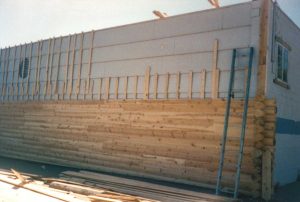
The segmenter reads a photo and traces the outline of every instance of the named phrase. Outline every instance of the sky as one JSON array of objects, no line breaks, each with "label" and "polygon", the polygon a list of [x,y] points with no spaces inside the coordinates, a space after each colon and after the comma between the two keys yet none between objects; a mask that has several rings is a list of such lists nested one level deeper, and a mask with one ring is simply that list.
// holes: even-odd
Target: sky
[{"label": "sky", "polygon": [[[56,36],[56,37],[86,31],[94,30],[137,22],[154,19],[156,18],[152,13],[153,10],[159,10],[168,14],[169,16],[212,8],[207,0],[0,0],[0,48],[27,43]],[[300,0],[278,0],[280,6],[300,27]],[[250,0],[219,0],[221,6],[245,2]]]}]

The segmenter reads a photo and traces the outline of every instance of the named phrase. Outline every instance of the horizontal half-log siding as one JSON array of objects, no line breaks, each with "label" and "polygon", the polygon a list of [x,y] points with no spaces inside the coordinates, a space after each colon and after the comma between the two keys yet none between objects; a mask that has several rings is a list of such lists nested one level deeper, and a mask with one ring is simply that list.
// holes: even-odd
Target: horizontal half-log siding
[{"label": "horizontal half-log siding", "polygon": [[[205,185],[211,187],[215,185],[219,158],[220,142],[223,126],[225,107],[226,102],[219,100],[205,100],[155,101],[130,101],[68,102],[64,101],[54,102],[0,103],[0,155],[48,163],[115,172],[179,181],[191,184]],[[264,148],[273,146],[275,121],[275,104],[271,100],[250,101],[244,158],[241,179],[241,190],[258,196],[261,189],[261,155]],[[232,106],[228,142],[225,162],[223,184],[232,188],[234,178],[235,166],[240,138],[239,138],[243,105],[243,101],[233,101]]]}]

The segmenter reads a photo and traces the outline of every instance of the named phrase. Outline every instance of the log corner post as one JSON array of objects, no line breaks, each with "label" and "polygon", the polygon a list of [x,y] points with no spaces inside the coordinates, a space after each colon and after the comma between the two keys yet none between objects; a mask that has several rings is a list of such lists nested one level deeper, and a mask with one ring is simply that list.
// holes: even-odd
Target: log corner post
[{"label": "log corner post", "polygon": [[262,157],[262,198],[267,201],[271,200],[273,190],[272,181],[272,152],[268,150],[267,150],[263,152]]},{"label": "log corner post", "polygon": [[266,68],[267,62],[268,41],[268,30],[269,10],[269,0],[263,0],[262,3],[261,7],[260,26],[260,30],[259,45],[260,43],[259,52],[259,60],[257,78],[257,91],[256,96],[259,97],[265,97],[266,87],[266,83],[267,75],[266,71],[267,67]]}]

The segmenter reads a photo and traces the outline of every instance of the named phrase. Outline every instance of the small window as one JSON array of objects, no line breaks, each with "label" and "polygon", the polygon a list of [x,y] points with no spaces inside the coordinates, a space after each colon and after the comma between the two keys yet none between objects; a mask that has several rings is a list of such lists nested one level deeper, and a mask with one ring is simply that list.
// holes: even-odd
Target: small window
[{"label": "small window", "polygon": [[288,83],[288,55],[289,53],[288,49],[281,44],[279,43],[277,43],[277,68],[276,79],[282,82]]},{"label": "small window", "polygon": [[24,58],[26,59],[20,61],[19,66],[19,77],[25,79],[23,78],[27,78],[28,74],[29,59],[28,58]]}]

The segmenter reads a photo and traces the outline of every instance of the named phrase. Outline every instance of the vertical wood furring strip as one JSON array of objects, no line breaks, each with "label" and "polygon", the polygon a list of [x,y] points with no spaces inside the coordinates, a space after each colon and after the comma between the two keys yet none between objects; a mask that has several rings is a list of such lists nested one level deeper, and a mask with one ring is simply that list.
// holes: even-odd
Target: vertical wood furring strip
[{"label": "vertical wood furring strip", "polygon": [[60,38],[59,52],[58,56],[57,69],[57,71],[55,85],[54,91],[54,95],[58,95],[56,97],[57,100],[59,97],[59,88],[58,90],[59,86],[59,79],[60,67],[61,57],[62,49],[61,51],[62,46],[62,42],[63,38],[61,36]]},{"label": "vertical wood furring strip", "polygon": [[107,77],[106,84],[106,99],[109,100],[110,94],[110,77]]},{"label": "vertical wood furring strip", "polygon": [[157,99],[157,96],[158,92],[157,94],[158,86],[158,73],[155,73],[154,76],[154,99]]},{"label": "vertical wood furring strip", "polygon": [[31,70],[32,60],[32,56],[33,44],[31,41],[30,50],[30,54],[29,59],[30,57],[29,61],[27,75],[27,79],[26,92],[27,100],[29,100],[29,88],[30,76]]},{"label": "vertical wood furring strip", "polygon": [[169,85],[169,72],[166,73],[165,86],[165,90],[164,95],[165,93],[165,99],[168,99],[168,95]]},{"label": "vertical wood furring strip", "polygon": [[218,98],[219,86],[219,69],[217,68],[218,62],[218,51],[219,43],[217,39],[214,41],[213,52],[212,70],[212,82],[211,87],[212,85],[212,90],[211,95],[212,99],[214,99]]},{"label": "vertical wood furring strip", "polygon": [[125,76],[124,85],[124,99],[126,100],[127,99],[127,95],[128,83],[128,76]]},{"label": "vertical wood furring strip", "polygon": [[42,44],[40,40],[38,43],[37,55],[36,58],[37,56],[35,71],[35,83],[33,88],[32,89],[32,98],[34,101],[34,96],[35,96],[37,92],[38,78],[39,67],[40,61],[40,57],[42,56],[40,56]]},{"label": "vertical wood furring strip", "polygon": [[204,99],[205,97],[205,95],[206,91],[205,93],[206,83],[206,71],[204,68],[202,71],[201,69],[200,78],[200,84],[201,82],[200,89],[200,98]]},{"label": "vertical wood furring strip", "polygon": [[189,72],[189,76],[188,83],[189,81],[188,86],[188,98],[191,99],[192,99],[192,95],[193,91],[192,93],[193,87],[193,71],[191,71]]},{"label": "vertical wood furring strip", "polygon": [[180,99],[180,79],[181,73],[178,71],[176,75],[176,98],[179,99]]},{"label": "vertical wood furring strip", "polygon": [[71,35],[69,35],[69,43],[68,47],[67,52],[66,64],[64,69],[65,69],[64,73],[65,79],[64,77],[64,82],[62,96],[64,100],[65,97],[66,92],[67,94],[67,83],[68,79],[67,81],[68,75],[69,59],[70,52],[71,42]]},{"label": "vertical wood furring strip", "polygon": [[41,73],[42,65],[43,51],[44,41],[42,41],[41,48],[39,63],[38,69],[38,73],[37,88],[37,97],[39,101],[41,94]]},{"label": "vertical wood furring strip", "polygon": [[102,78],[99,78],[99,100],[101,100],[102,86]]},{"label": "vertical wood furring strip", "polygon": [[2,67],[3,65],[2,76],[2,94],[1,92],[2,102],[4,98],[4,88],[5,84],[4,81],[6,72],[6,68],[4,67],[6,67],[7,59],[7,54],[8,56],[7,50],[7,46],[5,49],[5,54],[3,54],[4,56],[4,61]]},{"label": "vertical wood furring strip", "polygon": [[[14,55],[13,63],[12,76],[10,88],[9,92],[10,91],[9,95],[12,96],[14,95],[14,82],[13,84],[14,78],[14,74],[16,70],[15,71],[16,61],[17,47],[18,46],[13,47],[15,48]],[[9,101],[9,96],[8,99]]]},{"label": "vertical wood furring strip", "polygon": [[8,55],[6,67],[6,73],[5,77],[6,75],[5,82],[4,96],[6,96],[7,90],[7,83],[9,71],[8,72],[9,68],[9,63],[10,57],[11,47],[9,47]]},{"label": "vertical wood furring strip", "polygon": [[[19,88],[18,85],[19,69],[15,69],[14,71],[13,69],[13,76],[11,81],[13,86],[12,99],[13,100],[14,100],[16,95],[18,98],[18,92]],[[18,46],[20,47],[20,51],[18,56],[16,56],[16,64],[18,60],[19,64],[17,67],[21,68],[20,67],[20,63],[23,49],[23,45],[21,44]],[[17,75],[17,79],[15,80],[18,80],[14,83],[15,72]]]},{"label": "vertical wood furring strip", "polygon": [[72,59],[70,75],[71,78],[70,79],[68,90],[69,92],[69,99],[71,99],[73,88],[73,80],[74,72],[75,56],[76,46],[77,38],[77,34],[75,34],[73,42],[72,58]]},{"label": "vertical wood furring strip", "polygon": [[[21,99],[24,100],[25,86],[24,86],[26,78],[24,78],[25,72],[25,68],[26,62],[25,64],[26,59],[26,57],[28,61],[27,54],[27,50],[28,44],[26,44],[25,49],[25,51],[23,59],[23,63],[22,74],[22,79],[21,84],[22,88],[21,86],[22,91],[21,95]],[[28,68],[29,68],[27,65],[27,74],[28,72]],[[30,55],[30,52],[29,53]],[[27,75],[28,77],[28,74]]]},{"label": "vertical wood furring strip", "polygon": [[81,37],[80,54],[79,52],[80,56],[79,57],[78,72],[77,78],[76,91],[76,98],[78,101],[78,96],[80,91],[81,81],[81,73],[82,65],[83,49],[83,44],[84,34],[82,31],[81,36]]},{"label": "vertical wood furring strip", "polygon": [[49,68],[50,64],[51,66],[51,61],[50,63],[51,59],[50,58],[52,54],[51,53],[53,49],[53,48],[51,50],[51,44],[52,46],[53,47],[54,47],[54,40],[56,39],[52,38],[54,39],[49,39],[48,42],[48,52],[47,57],[46,68],[45,77],[44,86],[44,90],[43,95],[45,100],[45,98],[47,93],[48,85]]},{"label": "vertical wood furring strip", "polygon": [[[21,60],[23,53],[23,45],[21,45],[21,48],[19,56],[19,63],[18,67],[19,67],[17,71],[17,75],[16,90],[15,94],[16,96],[16,100],[18,100],[19,94],[19,84],[20,70],[20,66],[21,62],[22,58]],[[26,43],[25,46],[26,48]]]},{"label": "vertical wood furring strip", "polygon": [[[3,67],[2,70],[2,76],[1,85],[2,83],[1,90],[1,97],[3,102],[4,92],[4,84],[5,86],[4,82],[5,74],[5,69],[7,61],[7,47],[5,47],[4,50],[1,51],[4,52],[3,55],[3,63],[1,63],[2,67]],[[4,51],[5,49],[5,53]]]},{"label": "vertical wood furring strip", "polygon": [[53,98],[52,97],[52,84],[53,86],[52,77],[53,67],[53,63],[55,52],[54,53],[56,39],[54,38],[53,37],[53,42],[52,46],[51,57],[49,68],[49,73],[50,71],[48,78],[49,76],[48,80],[46,92],[46,95],[49,95],[50,98],[49,99]]},{"label": "vertical wood furring strip", "polygon": [[118,99],[118,95],[119,83],[119,77],[116,77],[115,80],[115,99]]},{"label": "vertical wood furring strip", "polygon": [[[90,90],[90,85],[91,71],[92,63],[93,51],[94,35],[94,33],[95,35],[94,30],[90,33],[92,34],[91,38],[90,47],[89,64],[88,71],[88,76],[87,89],[88,93]],[[85,100],[86,93],[85,91],[84,94],[84,98]]]},{"label": "vertical wood furring strip", "polygon": [[22,74],[19,69],[19,71],[18,80],[21,76],[22,81],[21,79],[19,86],[21,83],[21,88],[20,99],[23,99],[24,93],[24,80],[23,76],[24,78],[25,66],[25,60],[27,52],[27,45],[29,44],[25,44],[25,49],[23,54],[22,63],[22,70],[21,68]]},{"label": "vertical wood furring strip", "polygon": [[91,82],[91,97],[93,100],[94,90],[94,79],[92,79]]},{"label": "vertical wood furring strip", "polygon": [[144,81],[144,100],[150,99],[149,98],[149,91],[150,75],[150,67],[147,67],[145,72]]},{"label": "vertical wood furring strip", "polygon": [[87,85],[87,80],[85,78],[84,83],[84,91],[86,89]]},{"label": "vertical wood furring strip", "polygon": [[137,94],[138,80],[138,76],[135,76],[134,89],[134,99],[137,99]]}]

